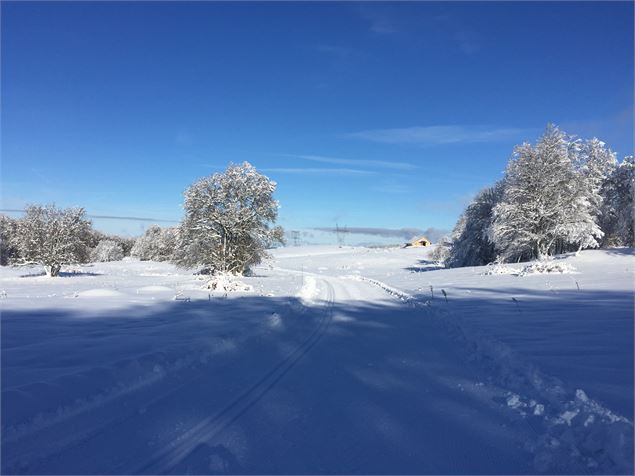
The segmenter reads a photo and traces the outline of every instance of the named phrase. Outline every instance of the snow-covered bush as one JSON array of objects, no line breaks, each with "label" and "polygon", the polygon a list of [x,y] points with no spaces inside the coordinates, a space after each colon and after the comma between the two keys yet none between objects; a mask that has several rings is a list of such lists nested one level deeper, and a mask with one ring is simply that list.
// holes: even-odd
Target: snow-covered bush
[{"label": "snow-covered bush", "polygon": [[494,207],[492,224],[489,235],[504,260],[530,259],[547,256],[569,250],[574,246],[578,249],[597,247],[603,234],[598,225],[596,210],[589,189],[580,178],[574,167],[579,149],[578,144],[553,125],[549,125],[535,147],[526,143],[516,148],[514,155],[507,168],[501,201]]},{"label": "snow-covered bush", "polygon": [[110,240],[101,240],[96,247],[91,250],[91,261],[95,262],[99,262],[118,261],[124,258],[124,254],[123,249],[120,244],[114,241]]},{"label": "snow-covered bush", "polygon": [[189,267],[199,265],[210,267],[219,273],[243,274],[249,267],[259,263],[266,255],[266,250],[275,243],[284,241],[282,228],[273,226],[277,218],[278,202],[272,197],[277,184],[263,175],[259,174],[251,164],[245,162],[241,165],[230,165],[224,173],[217,173],[199,180],[192,184],[185,193],[185,217],[179,228],[176,251],[174,261],[180,265]]},{"label": "snow-covered bush", "polygon": [[515,269],[507,266],[501,263],[495,262],[488,265],[482,275],[515,275],[519,272]]},{"label": "snow-covered bush", "polygon": [[42,264],[45,268],[48,276],[57,276],[62,265],[87,262],[89,257],[89,239],[91,231],[91,223],[85,217],[85,212],[83,208],[74,208],[60,209],[52,205],[43,206],[31,205],[26,208],[24,217],[17,221],[16,238],[16,244],[22,260]]},{"label": "snow-covered bush", "polygon": [[429,256],[430,260],[431,260],[437,263],[444,264],[449,256],[449,249],[451,245],[451,240],[449,236],[444,236],[434,248]]},{"label": "snow-covered bush", "polygon": [[174,228],[162,228],[157,225],[153,225],[148,228],[144,234],[136,240],[130,251],[130,255],[141,260],[167,261],[171,259],[175,248],[177,236],[177,230]]},{"label": "snow-covered bush", "polygon": [[4,265],[11,264],[17,261],[19,257],[19,253],[16,244],[17,224],[17,220],[4,215],[0,215],[0,265]]},{"label": "snow-covered bush", "polygon": [[206,282],[203,288],[214,291],[227,293],[230,292],[249,292],[253,290],[251,286],[240,281],[233,275],[222,273],[214,276]]},{"label": "snow-covered bush", "polygon": [[542,260],[523,267],[518,274],[522,276],[534,274],[546,274],[550,273],[569,274],[575,272],[575,267],[568,264],[550,260]]}]

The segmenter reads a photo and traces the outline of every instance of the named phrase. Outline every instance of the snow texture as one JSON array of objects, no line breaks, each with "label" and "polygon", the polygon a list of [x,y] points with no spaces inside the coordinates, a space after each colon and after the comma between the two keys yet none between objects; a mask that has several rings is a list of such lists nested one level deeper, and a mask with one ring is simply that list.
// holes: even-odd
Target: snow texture
[{"label": "snow texture", "polygon": [[[0,269],[2,323],[2,472],[26,474],[198,474],[223,473],[560,474],[633,474],[633,249],[619,248],[564,255],[553,261],[577,272],[525,275],[486,273],[486,266],[441,270],[429,257],[433,249],[383,249],[320,247],[275,249],[273,259],[239,280],[252,292],[214,293],[203,285],[210,278],[165,263],[131,260],[83,265],[55,280],[44,277],[39,267],[4,267]],[[522,266],[506,265],[520,273]]]}]

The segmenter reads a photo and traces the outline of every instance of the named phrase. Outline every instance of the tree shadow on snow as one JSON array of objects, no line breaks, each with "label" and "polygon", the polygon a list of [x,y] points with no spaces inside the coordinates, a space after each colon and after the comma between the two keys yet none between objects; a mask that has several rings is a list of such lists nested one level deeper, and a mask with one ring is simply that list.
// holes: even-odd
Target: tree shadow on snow
[{"label": "tree shadow on snow", "polygon": [[417,261],[418,264],[414,266],[410,266],[405,268],[404,269],[414,273],[432,271],[445,268],[444,266],[435,261],[421,259]]},{"label": "tree shadow on snow", "polygon": [[[56,277],[50,279],[63,278],[75,277],[88,276],[102,276],[104,273],[98,273],[82,271],[60,271],[57,277]],[[24,278],[28,278],[46,276],[46,272],[41,270],[40,272],[36,272],[24,274],[18,277]]]},{"label": "tree shadow on snow", "polygon": [[[307,307],[295,298],[249,296],[215,300],[169,301],[150,306],[79,314],[56,310],[2,311],[2,419],[4,428],[25,427],[24,436],[13,440],[5,430],[2,443],[2,472],[51,474],[214,473],[253,474],[535,474],[531,455],[523,449],[523,442],[536,437],[531,426],[513,419],[500,395],[482,388],[489,376],[430,314],[436,310],[503,307],[521,290],[495,289],[496,298],[477,297],[457,288],[449,292],[447,303],[437,298],[430,307],[411,308],[389,297],[378,303],[348,301]],[[633,297],[627,293],[588,291],[583,299],[578,293],[540,294],[551,303],[623,302]],[[80,434],[79,443],[58,446],[58,439],[72,428]],[[512,319],[515,308],[513,303],[505,316]]]}]

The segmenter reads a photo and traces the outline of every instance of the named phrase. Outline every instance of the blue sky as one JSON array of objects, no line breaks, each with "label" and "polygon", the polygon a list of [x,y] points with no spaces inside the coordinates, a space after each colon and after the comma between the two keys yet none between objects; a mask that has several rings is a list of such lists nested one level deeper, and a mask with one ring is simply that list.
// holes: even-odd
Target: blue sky
[{"label": "blue sky", "polygon": [[[387,228],[451,228],[464,205],[477,190],[499,179],[515,144],[536,139],[547,122],[554,122],[570,133],[603,138],[621,157],[633,153],[633,4],[628,2],[538,3],[222,3],[214,2],[2,3],[2,208],[20,208],[29,202],[54,202],[61,206],[82,205],[90,214],[181,219],[182,191],[198,177],[222,170],[229,162],[248,161],[279,183],[280,222],[287,230],[335,226]],[[145,223],[95,219],[95,224],[106,231],[137,234]]]}]

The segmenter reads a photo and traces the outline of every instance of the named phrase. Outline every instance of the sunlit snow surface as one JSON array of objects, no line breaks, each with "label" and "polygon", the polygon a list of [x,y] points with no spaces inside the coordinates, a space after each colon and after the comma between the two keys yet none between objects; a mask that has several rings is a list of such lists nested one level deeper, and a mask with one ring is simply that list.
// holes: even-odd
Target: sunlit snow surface
[{"label": "sunlit snow surface", "polygon": [[635,260],[632,250],[587,251],[555,260],[562,272],[523,274],[523,263],[492,272],[486,267],[444,270],[427,260],[430,249],[389,249],[301,247],[280,249],[250,277],[240,278],[252,291],[228,293],[205,290],[209,276],[198,276],[165,263],[126,261],[65,268],[61,278],[46,278],[37,267],[0,268],[0,300],[2,315],[2,472],[51,474],[212,473],[411,473],[495,474],[633,473],[633,275]]}]

